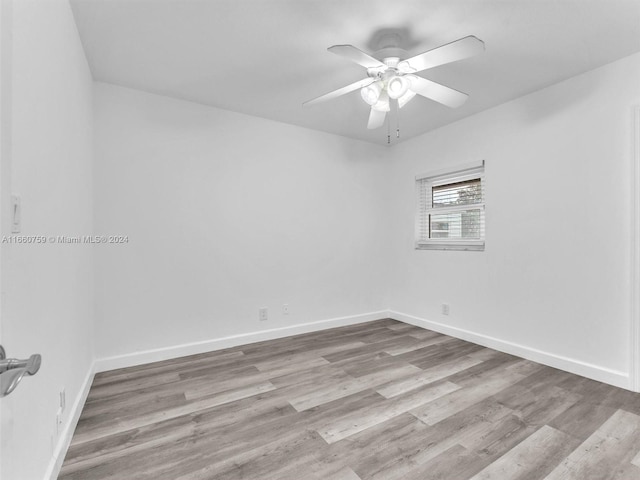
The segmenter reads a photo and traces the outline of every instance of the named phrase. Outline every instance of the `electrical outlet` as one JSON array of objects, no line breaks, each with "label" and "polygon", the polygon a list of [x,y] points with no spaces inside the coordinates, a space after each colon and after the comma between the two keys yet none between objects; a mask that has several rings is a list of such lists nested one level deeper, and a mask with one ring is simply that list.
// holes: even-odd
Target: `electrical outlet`
[{"label": "electrical outlet", "polygon": [[443,303],[441,307],[441,313],[444,315],[449,315],[450,309],[450,308],[449,304]]},{"label": "electrical outlet", "polygon": [[259,309],[259,320],[262,321],[267,321],[268,319],[268,309],[265,307]]},{"label": "electrical outlet", "polygon": [[289,313],[289,305],[287,304],[283,304],[282,308],[282,312],[284,315],[288,315]]}]

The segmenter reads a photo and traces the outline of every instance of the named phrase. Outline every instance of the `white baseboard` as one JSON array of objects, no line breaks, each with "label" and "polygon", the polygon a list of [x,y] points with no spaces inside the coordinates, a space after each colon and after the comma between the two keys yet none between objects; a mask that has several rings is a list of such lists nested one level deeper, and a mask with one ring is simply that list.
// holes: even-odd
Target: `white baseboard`
[{"label": "white baseboard", "polygon": [[455,337],[523,358],[625,389],[632,389],[631,380],[629,373],[609,369],[595,365],[471,331],[391,310],[383,310],[373,312],[330,319],[236,335],[121,355],[99,359],[94,363],[94,373],[149,363],[212,351],[300,334],[387,318],[393,319]]},{"label": "white baseboard", "polygon": [[66,422],[60,435],[48,468],[44,478],[48,480],[56,480],[58,476],[68,449],[70,445],[73,435],[87,398],[95,373],[95,363],[90,366],[79,393],[74,401]]},{"label": "white baseboard", "polygon": [[139,365],[185,356],[219,350],[252,343],[343,326],[351,325],[386,318],[388,314],[387,310],[335,318],[302,324],[236,335],[179,345],[137,352],[129,354],[98,359],[95,363],[95,371],[99,372]]},{"label": "white baseboard", "polygon": [[628,373],[609,369],[577,360],[543,351],[459,328],[428,320],[404,313],[389,310],[387,316],[393,319],[448,335],[539,363],[625,389],[632,389],[630,377]]}]

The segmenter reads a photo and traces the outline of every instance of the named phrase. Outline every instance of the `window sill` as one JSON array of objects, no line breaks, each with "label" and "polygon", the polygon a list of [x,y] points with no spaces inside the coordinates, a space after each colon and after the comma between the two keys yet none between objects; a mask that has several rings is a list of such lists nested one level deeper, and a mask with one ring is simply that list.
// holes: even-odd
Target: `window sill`
[{"label": "window sill", "polygon": [[485,251],[485,245],[484,241],[479,241],[477,242],[424,242],[416,243],[415,248],[417,250],[443,250],[466,251]]}]

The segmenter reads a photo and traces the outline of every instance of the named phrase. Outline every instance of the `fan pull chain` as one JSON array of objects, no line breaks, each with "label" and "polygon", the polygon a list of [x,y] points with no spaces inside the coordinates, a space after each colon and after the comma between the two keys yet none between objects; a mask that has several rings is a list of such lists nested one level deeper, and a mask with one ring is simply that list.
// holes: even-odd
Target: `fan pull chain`
[{"label": "fan pull chain", "polygon": [[397,101],[395,102],[396,108],[396,117],[397,123],[396,134],[396,138],[399,139],[400,137],[400,113],[399,102]]},{"label": "fan pull chain", "polygon": [[387,132],[388,142],[386,143],[390,144],[390,137],[391,139],[390,130],[390,115],[388,115],[386,120],[387,126]]}]

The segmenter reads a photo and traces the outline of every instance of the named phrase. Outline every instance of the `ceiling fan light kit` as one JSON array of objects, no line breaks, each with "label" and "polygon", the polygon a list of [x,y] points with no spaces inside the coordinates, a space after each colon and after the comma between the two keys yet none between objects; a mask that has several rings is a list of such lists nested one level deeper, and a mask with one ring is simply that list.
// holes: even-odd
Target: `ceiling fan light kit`
[{"label": "ceiling fan light kit", "polygon": [[[467,58],[483,52],[485,48],[483,42],[474,36],[468,36],[406,59],[402,58],[407,52],[397,47],[389,47],[375,53],[382,59],[377,59],[351,45],[334,45],[327,50],[348,59],[366,68],[368,77],[360,81],[318,97],[302,104],[308,106],[332,99],[359,89],[362,98],[371,108],[367,129],[379,128],[384,125],[387,112],[391,111],[391,102],[395,103],[398,109],[403,108],[416,94],[455,109],[465,103],[469,95],[414,74],[424,70]],[[399,138],[399,126],[396,134]]]},{"label": "ceiling fan light kit", "polygon": [[364,101],[371,106],[375,105],[378,101],[379,98],[382,91],[383,86],[382,82],[378,81],[364,87],[360,91],[361,95]]}]

